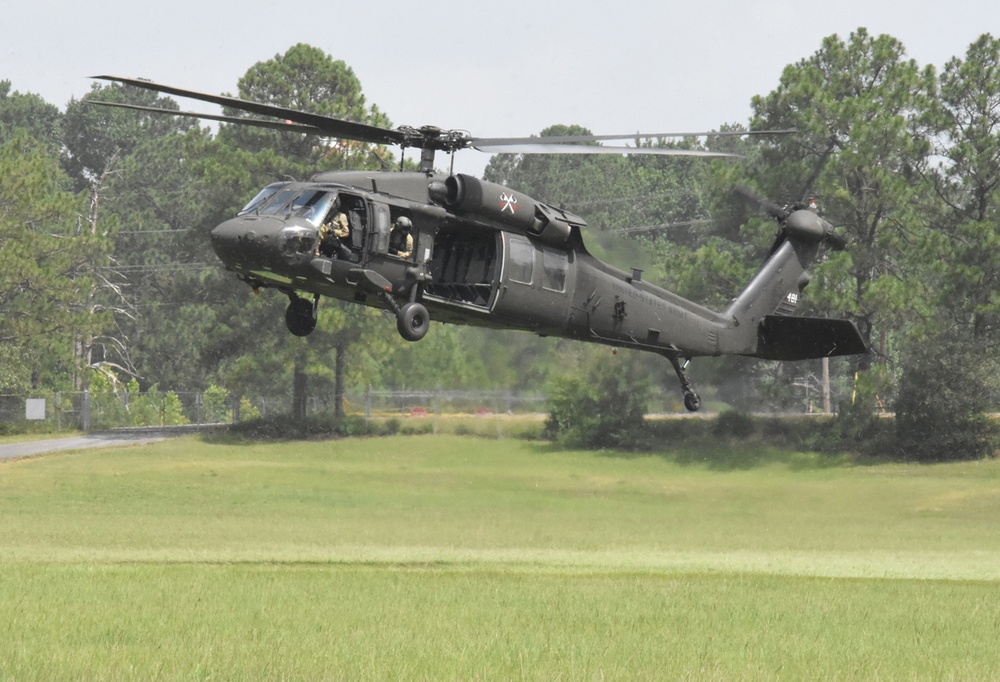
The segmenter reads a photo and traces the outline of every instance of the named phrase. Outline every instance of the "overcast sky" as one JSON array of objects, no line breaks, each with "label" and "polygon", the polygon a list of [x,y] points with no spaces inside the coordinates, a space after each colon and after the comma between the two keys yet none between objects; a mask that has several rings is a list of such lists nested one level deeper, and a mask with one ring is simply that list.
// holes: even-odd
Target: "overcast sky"
[{"label": "overcast sky", "polygon": [[[235,93],[237,80],[256,62],[272,58],[300,41],[317,47],[353,67],[369,103],[375,103],[397,124],[465,129],[477,136],[515,136],[535,134],[551,124],[581,124],[596,133],[705,130],[749,120],[751,97],[774,90],[784,67],[814,55],[827,35],[845,37],[862,25],[874,35],[886,33],[900,40],[918,64],[941,66],[953,56],[963,57],[969,44],[985,32],[1000,36],[1000,3],[993,0],[910,1],[838,0],[819,10],[791,0],[700,0],[696,1],[640,0],[554,2],[515,0],[494,3],[385,0],[368,2],[247,0],[179,0],[151,3],[140,0],[35,0],[10,4],[0,18],[0,80],[12,80],[13,90],[36,93],[60,107],[90,91],[90,75],[106,73],[147,78],[200,91]],[[469,149],[458,154],[455,170],[480,175],[489,157]],[[183,108],[206,110],[203,105],[181,102]]]}]

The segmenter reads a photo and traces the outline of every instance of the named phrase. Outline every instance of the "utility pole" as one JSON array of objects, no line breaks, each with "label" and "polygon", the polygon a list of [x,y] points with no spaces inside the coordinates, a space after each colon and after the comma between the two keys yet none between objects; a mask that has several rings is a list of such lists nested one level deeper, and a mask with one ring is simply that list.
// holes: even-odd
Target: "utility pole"
[{"label": "utility pole", "polygon": [[830,383],[830,376],[829,357],[824,357],[821,359],[822,365],[822,381],[823,403],[823,409],[825,414],[832,414]]}]

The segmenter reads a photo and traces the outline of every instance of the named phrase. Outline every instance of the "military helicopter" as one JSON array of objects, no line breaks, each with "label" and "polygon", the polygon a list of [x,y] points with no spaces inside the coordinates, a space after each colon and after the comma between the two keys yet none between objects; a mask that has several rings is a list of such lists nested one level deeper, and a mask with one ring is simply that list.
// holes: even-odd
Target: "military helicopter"
[{"label": "military helicopter", "polygon": [[680,383],[687,410],[697,411],[702,403],[685,371],[692,357],[733,354],[772,360],[797,360],[864,353],[868,351],[855,325],[849,320],[791,316],[809,279],[806,268],[823,247],[844,248],[832,225],[806,207],[785,208],[757,200],[779,225],[778,237],[764,265],[723,311],[716,312],[643,280],[641,270],[624,271],[596,259],[584,247],[583,218],[512,189],[464,174],[444,174],[434,171],[434,154],[470,148],[489,153],[579,153],[732,156],[737,155],[666,148],[593,145],[599,141],[709,134],[645,134],[520,138],[475,138],[467,133],[428,126],[389,129],[226,96],[206,94],[144,80],[103,75],[95,78],[219,105],[269,119],[214,115],[104,102],[92,103],[420,150],[420,171],[352,171],[319,173],[306,182],[276,182],[262,189],[237,215],[211,230],[211,245],[224,265],[255,290],[274,288],[290,298],[284,319],[291,334],[304,337],[315,329],[321,296],[383,308],[395,315],[398,332],[409,342],[425,337],[431,321],[518,330],[658,353],[670,361]]}]

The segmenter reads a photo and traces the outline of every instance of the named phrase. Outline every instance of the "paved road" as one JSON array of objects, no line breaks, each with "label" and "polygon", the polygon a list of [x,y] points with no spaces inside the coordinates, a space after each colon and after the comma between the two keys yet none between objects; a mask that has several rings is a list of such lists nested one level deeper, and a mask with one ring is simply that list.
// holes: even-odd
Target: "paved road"
[{"label": "paved road", "polygon": [[162,440],[168,436],[161,434],[147,434],[139,435],[132,433],[115,434],[99,433],[79,436],[50,439],[0,445],[0,461],[36,455],[49,452],[97,447],[119,446],[148,443]]}]

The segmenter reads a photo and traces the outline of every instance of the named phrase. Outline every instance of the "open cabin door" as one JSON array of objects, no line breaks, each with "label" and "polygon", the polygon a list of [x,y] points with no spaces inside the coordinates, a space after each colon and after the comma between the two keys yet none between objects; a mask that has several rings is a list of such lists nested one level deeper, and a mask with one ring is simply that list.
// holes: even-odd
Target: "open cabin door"
[{"label": "open cabin door", "polygon": [[373,226],[369,233],[369,247],[367,250],[365,261],[368,262],[376,255],[386,255],[388,251],[391,227],[390,216],[390,210],[388,206],[377,201],[372,201]]},{"label": "open cabin door", "polygon": [[431,268],[432,281],[425,287],[423,294],[425,298],[438,302],[481,311],[489,311],[496,301],[500,269],[500,233],[489,230],[473,230],[466,227],[453,228],[445,227],[440,230],[435,238]]}]

